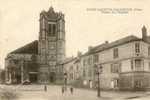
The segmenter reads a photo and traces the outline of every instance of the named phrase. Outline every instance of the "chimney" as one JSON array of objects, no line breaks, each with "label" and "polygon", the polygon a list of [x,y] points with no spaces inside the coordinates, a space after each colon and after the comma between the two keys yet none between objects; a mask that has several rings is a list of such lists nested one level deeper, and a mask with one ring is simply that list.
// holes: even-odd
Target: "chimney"
[{"label": "chimney", "polygon": [[145,26],[143,26],[142,29],[142,39],[145,40],[146,40],[147,36],[147,30]]},{"label": "chimney", "polygon": [[90,46],[88,47],[88,51],[92,51],[90,50],[94,47]]},{"label": "chimney", "polygon": [[79,58],[82,54],[82,52],[78,51],[77,57],[78,56]]},{"label": "chimney", "polygon": [[110,42],[106,41],[105,40],[105,44],[108,44]]}]

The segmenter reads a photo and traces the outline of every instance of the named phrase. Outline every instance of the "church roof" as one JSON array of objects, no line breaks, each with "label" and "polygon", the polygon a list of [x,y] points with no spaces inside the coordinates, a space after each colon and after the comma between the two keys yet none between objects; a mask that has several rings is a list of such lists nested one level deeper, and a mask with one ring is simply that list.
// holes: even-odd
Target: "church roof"
[{"label": "church roof", "polygon": [[38,54],[38,40],[36,40],[26,45],[11,52],[9,53],[12,54]]}]

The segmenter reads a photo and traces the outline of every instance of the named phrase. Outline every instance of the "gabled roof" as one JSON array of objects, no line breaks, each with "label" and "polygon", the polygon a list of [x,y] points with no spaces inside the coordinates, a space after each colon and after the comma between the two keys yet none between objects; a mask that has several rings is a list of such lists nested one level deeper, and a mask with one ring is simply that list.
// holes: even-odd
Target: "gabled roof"
[{"label": "gabled roof", "polygon": [[89,51],[83,55],[87,55],[87,54],[99,52],[113,47],[127,43],[134,41],[141,40],[141,39],[135,36],[131,35],[129,36],[128,36],[124,38],[120,39],[110,43],[104,43],[94,47]]},{"label": "gabled roof", "polygon": [[38,54],[38,40],[36,40],[26,45],[11,52],[9,53],[12,54]]}]

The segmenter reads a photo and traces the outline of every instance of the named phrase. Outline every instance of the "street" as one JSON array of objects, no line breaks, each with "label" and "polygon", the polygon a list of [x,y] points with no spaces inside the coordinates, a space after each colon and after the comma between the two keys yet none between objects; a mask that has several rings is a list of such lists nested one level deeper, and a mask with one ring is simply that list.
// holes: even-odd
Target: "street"
[{"label": "street", "polygon": [[75,87],[73,95],[71,93],[69,87],[65,93],[63,94],[62,95],[61,86],[49,85],[47,87],[47,91],[44,91],[44,85],[13,85],[15,86],[10,85],[6,86],[3,85],[0,87],[4,88],[13,89],[18,95],[18,100],[84,100],[82,99],[87,100],[149,100],[150,96],[150,92],[121,92],[105,91],[101,91],[101,96],[99,99],[97,96],[97,91],[84,89],[76,89]]}]

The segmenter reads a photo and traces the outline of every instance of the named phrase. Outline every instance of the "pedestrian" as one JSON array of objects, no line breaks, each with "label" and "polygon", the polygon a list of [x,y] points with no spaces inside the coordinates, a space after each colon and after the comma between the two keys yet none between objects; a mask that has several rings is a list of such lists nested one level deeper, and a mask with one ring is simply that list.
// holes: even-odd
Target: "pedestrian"
[{"label": "pedestrian", "polygon": [[44,89],[44,91],[47,92],[47,86],[45,84]]},{"label": "pedestrian", "polygon": [[62,95],[64,92],[64,87],[62,87]]},{"label": "pedestrian", "polygon": [[64,86],[64,91],[67,91],[67,86]]},{"label": "pedestrian", "polygon": [[74,91],[72,86],[71,88],[70,86],[70,90],[71,94],[73,94],[73,90]]}]

